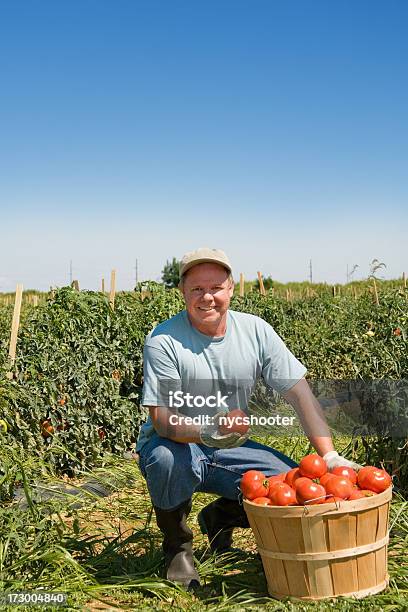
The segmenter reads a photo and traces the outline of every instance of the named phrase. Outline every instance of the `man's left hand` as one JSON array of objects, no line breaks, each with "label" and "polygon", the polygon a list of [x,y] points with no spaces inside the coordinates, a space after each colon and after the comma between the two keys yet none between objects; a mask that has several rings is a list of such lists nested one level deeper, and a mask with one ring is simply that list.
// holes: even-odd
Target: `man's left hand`
[{"label": "man's left hand", "polygon": [[357,471],[363,466],[355,462],[349,460],[342,456],[338,454],[338,452],[333,450],[326,453],[323,457],[327,465],[329,471],[338,466],[343,467],[349,467]]}]

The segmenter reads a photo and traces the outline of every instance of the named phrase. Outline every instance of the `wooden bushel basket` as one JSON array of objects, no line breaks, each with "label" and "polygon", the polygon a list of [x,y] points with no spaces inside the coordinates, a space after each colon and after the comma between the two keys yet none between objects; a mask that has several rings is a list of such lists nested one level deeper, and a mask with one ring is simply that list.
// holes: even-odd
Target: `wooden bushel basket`
[{"label": "wooden bushel basket", "polygon": [[387,562],[388,526],[389,509],[392,492],[392,487],[380,494],[353,501],[336,502],[298,507],[260,506],[244,499],[244,507],[261,556],[270,595],[277,598],[289,597],[304,600],[322,599],[343,596],[360,598],[380,592],[388,586]]}]

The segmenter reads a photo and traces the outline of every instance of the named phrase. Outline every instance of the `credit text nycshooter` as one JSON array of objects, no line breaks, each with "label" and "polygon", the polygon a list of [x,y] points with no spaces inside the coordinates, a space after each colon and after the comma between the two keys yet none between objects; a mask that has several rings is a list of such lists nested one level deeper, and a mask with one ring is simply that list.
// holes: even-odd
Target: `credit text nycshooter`
[{"label": "credit text nycshooter", "polygon": [[[274,415],[264,416],[251,415],[243,417],[235,417],[221,416],[218,421],[219,425],[231,427],[235,425],[239,425],[284,426],[292,426],[297,418],[294,416],[282,416],[279,414]],[[169,419],[170,424],[175,425],[183,423],[185,425],[209,425],[214,423],[214,417],[207,415],[186,416],[182,415],[172,414]]]}]

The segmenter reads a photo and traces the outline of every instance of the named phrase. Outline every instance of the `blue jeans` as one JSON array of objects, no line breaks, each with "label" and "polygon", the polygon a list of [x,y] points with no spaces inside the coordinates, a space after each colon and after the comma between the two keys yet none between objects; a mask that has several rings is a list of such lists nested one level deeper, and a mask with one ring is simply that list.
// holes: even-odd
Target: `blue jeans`
[{"label": "blue jeans", "polygon": [[145,479],[154,506],[164,510],[174,509],[191,497],[196,492],[214,493],[232,500],[237,500],[239,492],[239,483],[243,473],[251,469],[258,470],[268,476],[287,471],[297,465],[293,460],[273,448],[248,440],[240,447],[228,449],[210,448],[200,444],[190,443],[179,443],[159,436],[155,433],[152,437],[141,449],[139,455],[139,467]]}]

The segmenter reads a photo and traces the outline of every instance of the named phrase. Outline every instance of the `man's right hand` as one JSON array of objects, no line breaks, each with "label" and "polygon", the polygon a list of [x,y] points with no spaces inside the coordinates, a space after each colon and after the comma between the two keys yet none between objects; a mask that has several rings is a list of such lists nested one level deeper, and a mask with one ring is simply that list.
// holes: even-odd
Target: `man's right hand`
[{"label": "man's right hand", "polygon": [[200,440],[202,444],[209,447],[222,448],[233,448],[241,446],[249,438],[249,433],[242,435],[236,432],[232,432],[227,434],[221,434],[219,431],[219,424],[220,418],[225,416],[228,414],[228,410],[218,412],[212,419],[212,423],[208,424],[202,425],[200,429]]}]

